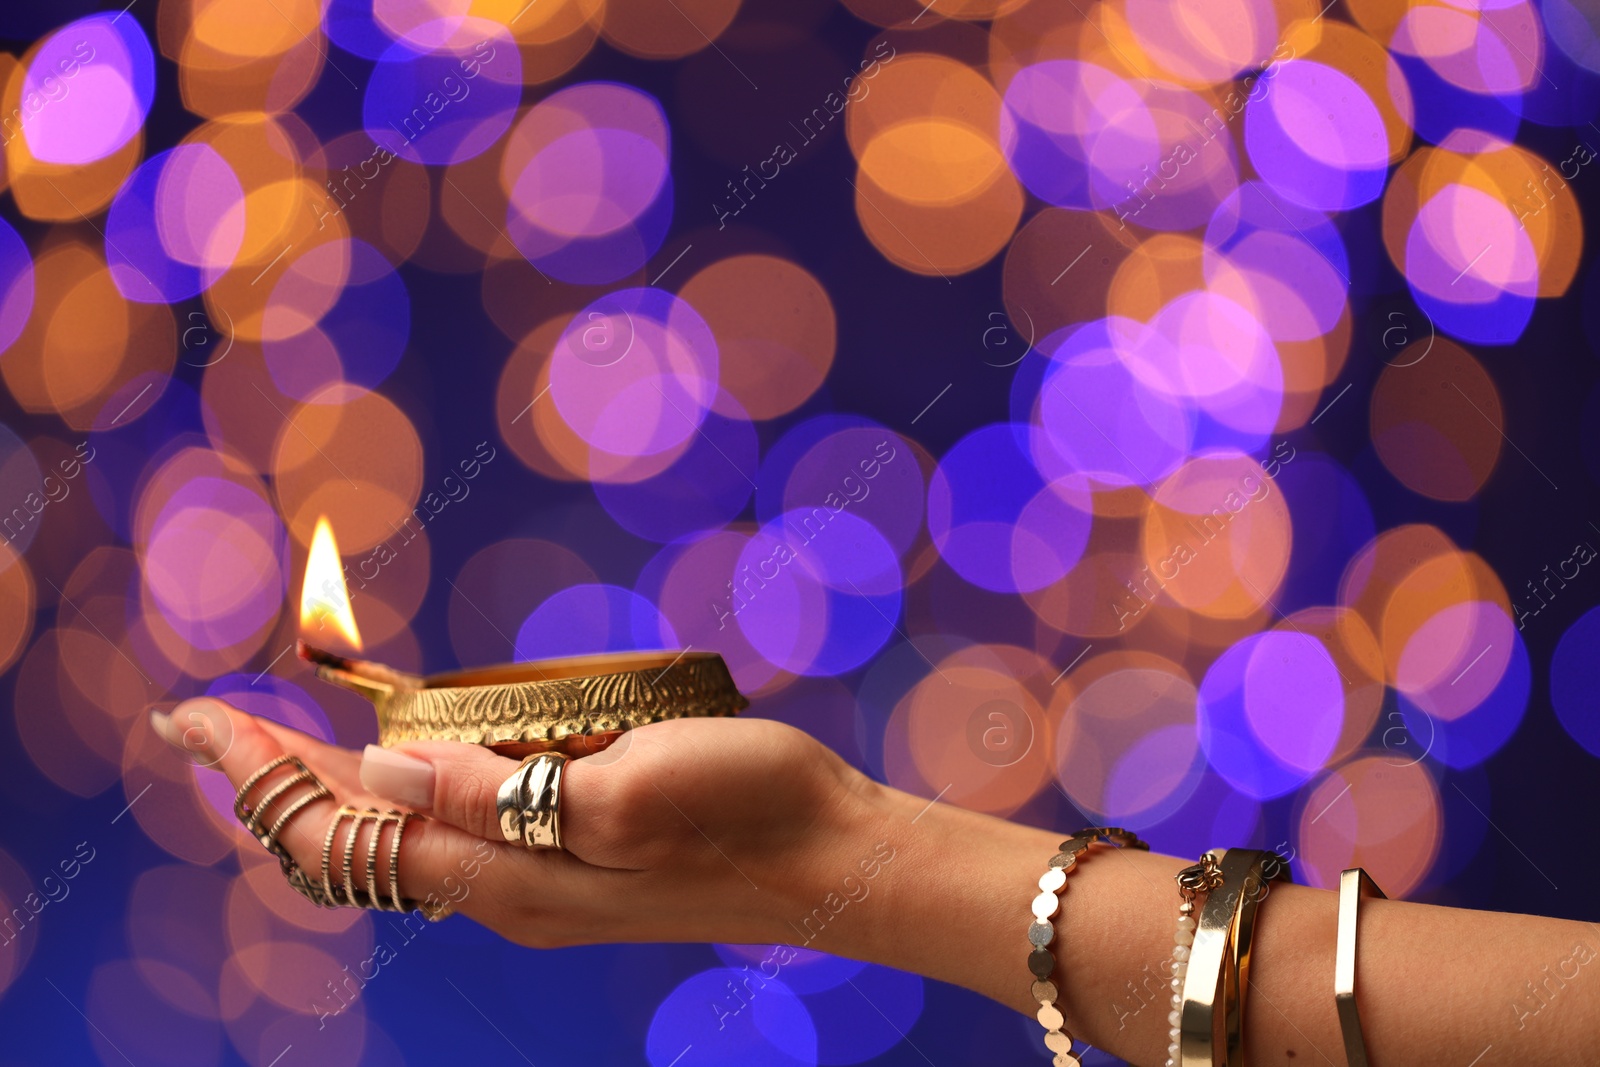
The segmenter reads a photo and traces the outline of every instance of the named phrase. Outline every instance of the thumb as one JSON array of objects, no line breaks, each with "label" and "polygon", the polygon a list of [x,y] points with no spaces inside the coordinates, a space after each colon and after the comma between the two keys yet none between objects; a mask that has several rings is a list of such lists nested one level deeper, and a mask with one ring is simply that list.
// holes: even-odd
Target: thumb
[{"label": "thumb", "polygon": [[518,761],[497,755],[485,747],[466,743],[442,742],[413,742],[393,750],[369,744],[364,751],[359,772],[363,787],[374,794],[457,827],[473,835],[495,842],[504,841],[495,807],[500,786],[519,766]]}]

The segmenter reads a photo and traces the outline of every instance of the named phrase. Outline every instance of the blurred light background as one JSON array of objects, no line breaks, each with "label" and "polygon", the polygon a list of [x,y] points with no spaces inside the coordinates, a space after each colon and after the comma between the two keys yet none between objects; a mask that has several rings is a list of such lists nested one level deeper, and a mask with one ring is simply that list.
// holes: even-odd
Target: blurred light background
[{"label": "blurred light background", "polygon": [[305,905],[231,818],[220,776],[180,765],[144,725],[147,706],[205,693],[349,746],[376,735],[368,705],[314,680],[293,654],[296,592],[318,516],[337,530],[368,655],[414,671],[606,649],[718,649],[761,714],[796,724],[895,787],[1038,825],[1125,824],[1178,855],[1221,844],[1279,848],[1314,886],[1359,863],[1394,897],[1588,918],[1600,729],[1599,286],[1582,219],[1600,200],[1600,18],[1571,0],[613,0],[132,0],[30,0],[0,12],[0,670],[8,711],[0,754],[0,1064],[648,1064],[652,1066],[1042,1063],[1032,1020],[921,977],[807,953],[721,1028],[714,1006],[769,949],[725,945],[517,949],[461,918],[432,928]]}]

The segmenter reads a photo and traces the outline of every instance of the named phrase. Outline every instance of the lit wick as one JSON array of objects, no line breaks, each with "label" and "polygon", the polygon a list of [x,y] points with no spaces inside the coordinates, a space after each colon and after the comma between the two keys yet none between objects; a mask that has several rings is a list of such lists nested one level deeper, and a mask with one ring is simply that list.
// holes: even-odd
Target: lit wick
[{"label": "lit wick", "polygon": [[[321,633],[330,629],[355,651],[361,651],[363,644],[355,620],[338,547],[327,517],[321,516],[316,525],[308,556],[301,596],[300,623],[302,634]],[[350,657],[313,646],[302,637],[298,643],[298,654],[304,660],[316,666],[319,677],[365,691],[373,687],[388,690],[423,687],[422,678],[374,662]]]}]

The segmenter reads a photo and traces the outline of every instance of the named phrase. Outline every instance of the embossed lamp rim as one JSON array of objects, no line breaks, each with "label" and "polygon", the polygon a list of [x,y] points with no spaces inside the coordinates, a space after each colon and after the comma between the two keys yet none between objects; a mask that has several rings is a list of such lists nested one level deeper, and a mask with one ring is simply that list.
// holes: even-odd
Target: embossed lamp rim
[{"label": "embossed lamp rim", "polygon": [[575,756],[603,749],[626,730],[649,723],[685,717],[731,716],[748,706],[748,699],[739,692],[722,657],[716,652],[664,650],[602,653],[482,667],[417,676],[369,661],[339,656],[302,643],[300,656],[316,665],[317,676],[366,696],[378,712],[379,743],[386,747],[406,741],[445,740],[484,745],[511,757],[556,750]]}]

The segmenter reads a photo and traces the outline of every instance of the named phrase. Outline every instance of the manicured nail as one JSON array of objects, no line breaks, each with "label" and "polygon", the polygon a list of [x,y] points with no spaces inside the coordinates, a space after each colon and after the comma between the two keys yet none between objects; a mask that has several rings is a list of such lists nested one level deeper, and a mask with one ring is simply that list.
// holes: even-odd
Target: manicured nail
[{"label": "manicured nail", "polygon": [[431,808],[436,772],[431,764],[369,743],[365,748],[360,767],[360,780],[365,788],[376,795],[412,808]]},{"label": "manicured nail", "polygon": [[212,767],[232,748],[233,728],[227,705],[216,698],[203,696],[186,699],[161,718],[166,721],[160,722],[152,715],[152,726],[160,730],[167,741],[184,752],[200,766]]},{"label": "manicured nail", "polygon": [[149,717],[152,730],[160,737],[175,747],[183,749],[182,739],[177,736],[173,728],[170,715],[158,710],[152,709]]}]

